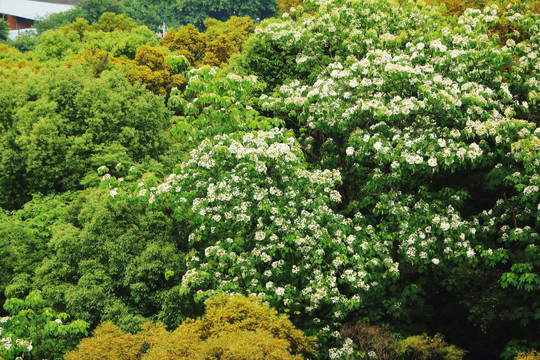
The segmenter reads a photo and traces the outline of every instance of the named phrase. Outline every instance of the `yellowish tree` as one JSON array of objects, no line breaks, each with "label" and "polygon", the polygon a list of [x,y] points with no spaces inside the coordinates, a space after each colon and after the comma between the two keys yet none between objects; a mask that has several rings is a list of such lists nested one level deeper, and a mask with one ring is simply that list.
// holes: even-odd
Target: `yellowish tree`
[{"label": "yellowish tree", "polygon": [[207,40],[207,35],[200,33],[196,27],[190,24],[182,27],[177,30],[171,30],[161,39],[160,44],[166,47],[178,55],[184,55],[192,65],[198,64],[204,56]]},{"label": "yellowish tree", "polygon": [[242,296],[219,295],[206,301],[206,314],[198,319],[188,319],[175,330],[169,333],[162,324],[144,324],[140,332],[134,335],[122,331],[111,323],[107,322],[100,325],[94,332],[93,337],[82,340],[77,349],[67,354],[65,360],[119,359],[124,360],[201,360],[214,359],[255,360],[298,360],[303,358],[301,353],[314,353],[314,339],[305,336],[300,330],[295,328],[287,316],[281,315],[255,297],[246,298]]},{"label": "yellowish tree", "polygon": [[220,35],[214,40],[208,43],[206,49],[205,55],[202,61],[205,65],[220,67],[224,67],[227,63],[229,58],[234,54],[238,52],[238,49],[226,35]]}]

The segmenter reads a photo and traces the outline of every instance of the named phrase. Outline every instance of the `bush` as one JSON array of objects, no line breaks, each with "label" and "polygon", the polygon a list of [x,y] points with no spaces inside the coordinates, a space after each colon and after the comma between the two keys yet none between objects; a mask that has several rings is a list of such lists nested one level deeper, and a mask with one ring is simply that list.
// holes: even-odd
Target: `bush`
[{"label": "bush", "polygon": [[434,337],[430,337],[425,334],[421,335],[411,336],[399,342],[396,347],[396,353],[404,359],[411,360],[463,360],[465,353],[465,351],[458,348],[453,345],[449,345],[445,342],[440,334],[436,334]]},{"label": "bush", "polygon": [[124,332],[111,322],[104,322],[95,329],[91,338],[83,339],[76,350],[65,355],[65,360],[77,360],[81,359],[90,360],[94,359],[109,360],[133,360],[138,359],[141,352],[143,344],[138,340],[137,336]]},{"label": "bush", "polygon": [[382,327],[375,325],[350,324],[345,326],[341,333],[343,337],[351,339],[357,346],[358,350],[367,353],[374,353],[377,357],[377,359],[382,360],[396,359],[397,358],[393,350],[397,343],[396,337],[391,333]]},{"label": "bush", "polygon": [[206,302],[207,314],[196,320],[188,319],[173,332],[167,332],[162,324],[145,324],[140,332],[134,335],[125,333],[111,323],[103,323],[94,332],[92,338],[83,339],[76,350],[66,355],[65,360],[119,359],[123,360],[148,359],[156,360],[175,359],[221,359],[252,360],[263,359],[286,360],[301,359],[301,351],[313,352],[313,339],[305,336],[295,328],[286,316],[277,314],[277,312],[253,297],[219,295]]}]

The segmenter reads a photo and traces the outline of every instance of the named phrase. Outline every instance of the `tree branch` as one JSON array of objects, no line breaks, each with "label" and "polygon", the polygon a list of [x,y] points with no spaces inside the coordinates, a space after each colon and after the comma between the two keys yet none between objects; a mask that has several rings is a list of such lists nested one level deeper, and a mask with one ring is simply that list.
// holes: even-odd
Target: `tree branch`
[{"label": "tree branch", "polygon": [[507,196],[506,191],[503,193],[503,197],[506,203],[511,210],[512,211],[512,215],[514,224],[514,228],[517,228],[517,220],[515,210],[513,206],[509,203]]}]

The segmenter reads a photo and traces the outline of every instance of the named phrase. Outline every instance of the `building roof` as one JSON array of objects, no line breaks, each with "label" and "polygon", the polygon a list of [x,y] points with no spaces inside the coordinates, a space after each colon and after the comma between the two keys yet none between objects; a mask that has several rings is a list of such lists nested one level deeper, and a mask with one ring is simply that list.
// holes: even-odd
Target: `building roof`
[{"label": "building roof", "polygon": [[26,0],[0,0],[0,13],[33,20],[37,20],[45,18],[50,15],[56,13],[67,11],[75,7],[74,5],[60,4]]}]

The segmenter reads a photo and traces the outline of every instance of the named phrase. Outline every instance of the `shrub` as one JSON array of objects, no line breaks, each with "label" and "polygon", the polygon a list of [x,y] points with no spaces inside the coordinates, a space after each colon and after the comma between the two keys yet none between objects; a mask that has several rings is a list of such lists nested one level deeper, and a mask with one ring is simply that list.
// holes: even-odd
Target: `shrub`
[{"label": "shrub", "polygon": [[396,347],[396,353],[404,359],[411,360],[459,360],[464,359],[465,351],[458,348],[453,345],[449,345],[445,342],[440,334],[436,334],[434,337],[430,337],[425,334],[421,335],[411,336],[399,342]]},{"label": "shrub", "polygon": [[262,303],[258,298],[250,297],[220,295],[208,300],[206,304],[206,315],[196,320],[188,319],[173,332],[167,332],[162,324],[145,324],[140,332],[134,335],[125,333],[113,324],[108,322],[102,324],[93,332],[93,337],[82,341],[76,350],[66,355],[66,360],[118,359],[122,360],[149,359],[155,360],[176,359],[221,359],[252,360],[263,359],[286,360],[301,359],[301,351],[313,352],[313,339],[307,337],[299,330],[295,328],[286,316],[277,314],[277,311]]},{"label": "shrub", "polygon": [[391,333],[380,326],[374,325],[366,325],[358,323],[360,324],[353,324],[345,325],[341,333],[343,337],[351,339],[357,346],[358,350],[367,353],[375,353],[379,360],[395,359],[397,358],[393,350],[393,349],[397,343],[396,337]]},{"label": "shrub", "polygon": [[84,339],[80,342],[76,350],[65,355],[65,360],[90,360],[94,359],[98,360],[131,360],[140,359],[139,355],[142,351],[143,343],[139,341],[138,337],[132,334],[126,333],[121,330],[111,322],[104,322],[97,327],[93,333],[93,337]]}]

